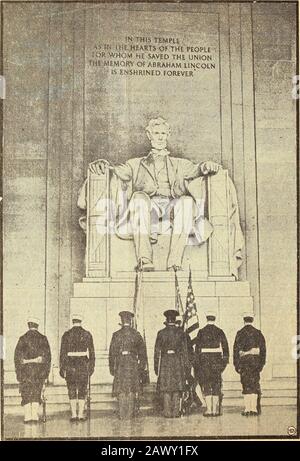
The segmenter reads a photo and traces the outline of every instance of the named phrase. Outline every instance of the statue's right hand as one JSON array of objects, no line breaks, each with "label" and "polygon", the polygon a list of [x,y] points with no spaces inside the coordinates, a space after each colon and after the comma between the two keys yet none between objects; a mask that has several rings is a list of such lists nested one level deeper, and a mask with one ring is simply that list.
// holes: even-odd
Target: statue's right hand
[{"label": "statue's right hand", "polygon": [[104,159],[99,159],[89,164],[89,168],[92,173],[100,175],[105,173],[107,169],[110,165],[108,161]]}]

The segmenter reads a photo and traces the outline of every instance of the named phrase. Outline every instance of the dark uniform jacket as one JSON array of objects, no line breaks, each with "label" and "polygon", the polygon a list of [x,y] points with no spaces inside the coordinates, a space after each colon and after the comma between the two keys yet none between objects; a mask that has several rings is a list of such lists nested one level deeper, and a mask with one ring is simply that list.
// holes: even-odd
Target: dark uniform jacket
[{"label": "dark uniform jacket", "polygon": [[[38,330],[33,329],[27,331],[24,335],[20,337],[15,350],[14,358],[17,381],[21,383],[24,382],[36,383],[41,382],[47,379],[49,375],[51,363],[51,354],[49,344],[46,336],[42,335]],[[24,363],[25,360],[36,359],[40,356],[40,363]]]},{"label": "dark uniform jacket", "polygon": [[136,393],[140,391],[142,375],[147,366],[147,356],[145,343],[140,333],[130,326],[123,326],[121,329],[113,333],[112,339],[110,344],[109,353],[109,367],[111,375],[114,376],[113,387],[113,395],[115,396],[121,393]]},{"label": "dark uniform jacket", "polygon": [[[94,371],[95,363],[95,354],[92,334],[80,326],[73,326],[70,330],[66,331],[62,337],[60,355],[60,375],[67,378],[69,374],[75,373],[80,374],[80,373],[92,375]],[[87,356],[77,357],[71,357],[67,354],[73,352],[86,352]]]},{"label": "dark uniform jacket", "polygon": [[[206,362],[208,365],[213,362],[214,367],[216,367],[219,372],[223,372],[227,365],[229,360],[229,348],[226,336],[222,329],[213,324],[207,324],[205,327],[199,330],[196,341],[195,356],[195,364],[197,371],[197,373],[201,373],[201,369]],[[205,352],[205,349],[217,349],[220,348],[220,352]],[[211,359],[208,362],[207,359]]]},{"label": "dark uniform jacket", "polygon": [[190,375],[190,367],[191,365],[189,360],[187,339],[185,333],[182,329],[172,325],[167,325],[166,327],[158,332],[155,345],[154,358],[154,369],[157,376],[158,374],[157,389],[160,392],[176,392],[185,390],[186,386],[186,381]]},{"label": "dark uniform jacket", "polygon": [[[263,368],[266,361],[266,346],[265,339],[263,335],[260,330],[256,329],[253,325],[245,325],[242,329],[238,331],[235,340],[233,352],[233,360],[236,371],[240,372],[241,367],[247,366],[254,367],[259,373]],[[251,351],[251,349],[259,349],[257,354],[248,354],[244,355],[243,353]]]}]

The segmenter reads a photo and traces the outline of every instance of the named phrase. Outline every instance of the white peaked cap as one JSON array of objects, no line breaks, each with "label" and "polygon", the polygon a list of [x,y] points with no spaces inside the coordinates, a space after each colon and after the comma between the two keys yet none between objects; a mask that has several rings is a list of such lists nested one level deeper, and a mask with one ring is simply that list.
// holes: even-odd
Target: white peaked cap
[{"label": "white peaked cap", "polygon": [[33,323],[39,325],[40,323],[40,322],[39,318],[35,317],[30,317],[32,316],[28,317],[27,322],[28,323]]},{"label": "white peaked cap", "polygon": [[213,310],[210,310],[205,312],[206,317],[211,316],[217,317],[217,312]]},{"label": "white peaked cap", "polygon": [[73,314],[72,315],[72,320],[77,320],[81,322],[82,322],[83,318],[81,314],[75,313]]},{"label": "white peaked cap", "polygon": [[253,311],[247,311],[243,312],[242,316],[243,318],[250,317],[254,318],[254,314]]}]

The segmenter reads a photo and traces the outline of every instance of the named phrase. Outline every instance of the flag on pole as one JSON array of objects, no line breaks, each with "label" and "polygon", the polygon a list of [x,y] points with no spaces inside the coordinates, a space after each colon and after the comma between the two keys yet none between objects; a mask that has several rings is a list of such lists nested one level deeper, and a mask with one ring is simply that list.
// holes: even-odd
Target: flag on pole
[{"label": "flag on pole", "polygon": [[184,315],[183,323],[184,329],[189,336],[191,340],[193,345],[195,344],[197,335],[199,328],[199,321],[196,304],[195,298],[192,286],[192,278],[191,267],[189,273],[189,277],[187,294],[186,305],[186,309]]},{"label": "flag on pole", "polygon": [[146,365],[145,370],[142,370],[140,376],[140,381],[142,385],[150,384],[149,371],[149,366],[147,350],[146,337],[144,325],[144,307],[143,284],[143,270],[136,270],[135,284],[135,288],[133,306],[134,319],[133,320],[133,327],[138,331],[143,329],[143,339],[145,344],[146,360]]},{"label": "flag on pole", "polygon": [[142,284],[142,280],[143,272],[141,271],[136,271],[135,284],[134,300],[133,305],[133,312],[134,314],[133,325],[135,329],[138,329],[140,325],[141,315],[143,312],[143,301]]},{"label": "flag on pole", "polygon": [[176,270],[174,271],[175,277],[175,310],[177,310],[179,314],[179,315],[184,316],[184,310],[181,296],[180,289],[180,288],[177,275]]},{"label": "flag on pole", "polygon": [[[186,303],[186,308],[183,319],[183,328],[186,333],[190,337],[193,348],[195,344],[199,328],[200,327],[195,298],[192,285],[192,278],[191,267],[189,270],[189,277],[187,294]],[[202,391],[201,387],[195,379],[191,388],[192,399],[195,403],[198,397],[201,403],[201,404],[205,404],[205,400]],[[192,376],[195,378],[194,371],[192,369]]]}]

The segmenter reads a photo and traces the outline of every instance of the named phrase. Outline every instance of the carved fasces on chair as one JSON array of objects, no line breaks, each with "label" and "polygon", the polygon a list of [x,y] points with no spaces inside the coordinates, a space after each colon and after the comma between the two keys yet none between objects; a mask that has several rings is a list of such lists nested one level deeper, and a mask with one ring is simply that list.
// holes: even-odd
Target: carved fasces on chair
[{"label": "carved fasces on chair", "polygon": [[86,263],[86,277],[109,277],[110,247],[110,235],[108,230],[110,207],[110,198],[109,169],[104,174],[98,175],[88,171],[87,188],[87,240]]},{"label": "carved fasces on chair", "polygon": [[209,241],[209,252],[208,256],[209,266],[209,277],[231,277],[232,275],[230,248],[230,234],[229,211],[229,185],[228,170],[222,169],[215,175],[209,176],[207,181],[208,191],[208,217],[214,229]]}]

